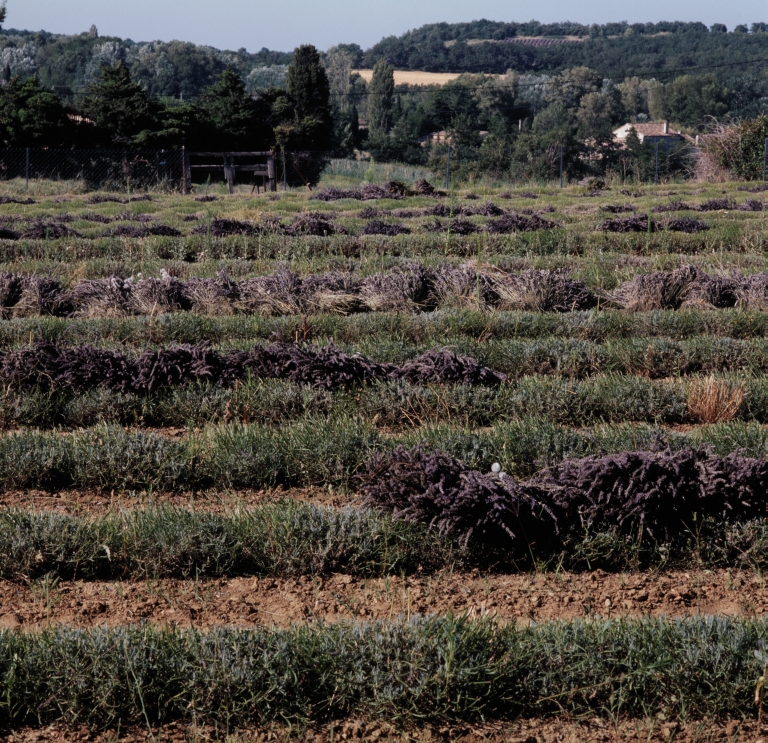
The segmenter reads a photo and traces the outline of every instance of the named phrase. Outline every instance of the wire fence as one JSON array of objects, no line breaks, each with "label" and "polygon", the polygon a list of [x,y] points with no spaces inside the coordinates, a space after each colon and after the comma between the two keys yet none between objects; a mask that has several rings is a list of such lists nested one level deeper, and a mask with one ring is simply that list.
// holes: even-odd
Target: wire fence
[{"label": "wire fence", "polygon": [[179,190],[183,187],[184,171],[184,155],[182,150],[87,150],[32,148],[0,148],[0,180],[5,181],[19,179],[29,181],[43,180],[80,182],[89,190]]},{"label": "wire fence", "polygon": [[[26,186],[37,181],[77,182],[79,190],[100,190],[115,191],[146,190],[187,191],[196,185],[229,182],[261,188],[303,187],[316,184],[331,158],[328,152],[252,152],[216,152],[198,153],[182,150],[138,150],[134,149],[100,150],[36,148],[0,148],[0,181],[25,180]],[[268,169],[268,161],[272,162],[272,170]]]}]

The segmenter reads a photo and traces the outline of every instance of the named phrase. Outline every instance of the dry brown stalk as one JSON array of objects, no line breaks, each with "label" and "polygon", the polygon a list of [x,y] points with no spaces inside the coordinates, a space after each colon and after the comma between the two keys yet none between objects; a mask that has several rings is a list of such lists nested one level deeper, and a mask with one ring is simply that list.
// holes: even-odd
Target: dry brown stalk
[{"label": "dry brown stalk", "polygon": [[745,393],[743,386],[723,379],[717,379],[712,376],[692,381],[688,390],[688,415],[692,423],[713,423],[731,421],[736,417],[744,401]]}]

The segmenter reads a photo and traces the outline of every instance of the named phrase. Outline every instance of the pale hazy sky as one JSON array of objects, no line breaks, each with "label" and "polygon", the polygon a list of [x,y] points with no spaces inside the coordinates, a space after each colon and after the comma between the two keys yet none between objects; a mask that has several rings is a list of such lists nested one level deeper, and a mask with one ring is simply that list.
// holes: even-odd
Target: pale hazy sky
[{"label": "pale hazy sky", "polygon": [[664,0],[577,0],[541,0],[533,2],[490,0],[80,0],[8,0],[8,16],[5,27],[70,34],[85,31],[95,23],[101,35],[112,35],[139,41],[178,39],[223,48],[256,51],[264,47],[288,52],[300,43],[311,43],[324,50],[337,43],[357,43],[366,48],[388,35],[397,35],[427,23],[468,21],[481,18],[500,21],[526,21],[534,18],[542,22],[569,20],[585,24],[615,21],[643,22],[667,20],[700,21],[708,25],[717,22],[726,24],[730,30],[739,23],[768,22],[768,4],[763,0],[678,0],[674,4]]}]

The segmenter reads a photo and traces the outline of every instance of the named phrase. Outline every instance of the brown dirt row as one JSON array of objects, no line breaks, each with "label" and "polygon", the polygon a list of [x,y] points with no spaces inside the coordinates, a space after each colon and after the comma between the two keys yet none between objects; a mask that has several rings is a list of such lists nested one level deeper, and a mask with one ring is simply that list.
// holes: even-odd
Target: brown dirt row
[{"label": "brown dirt row", "polygon": [[[323,743],[327,741],[377,741],[381,743],[434,743],[451,741],[457,743],[616,743],[625,741],[653,743],[763,743],[768,737],[768,727],[759,728],[755,720],[677,722],[657,719],[607,721],[599,719],[576,721],[560,718],[515,721],[511,723],[490,723],[456,726],[423,726],[419,728],[399,728],[387,722],[360,720],[337,721],[320,727],[299,731],[285,727],[273,726],[235,731],[226,736],[227,743],[267,743],[273,741],[283,743]],[[99,731],[55,725],[41,729],[26,728],[0,732],[0,743],[112,743],[119,740],[129,743],[204,743],[225,740],[224,731],[174,724],[150,732],[145,728],[131,728],[117,731]]]},{"label": "brown dirt row", "polygon": [[238,508],[250,507],[287,498],[312,502],[319,505],[340,506],[354,502],[356,495],[317,487],[269,490],[223,491],[153,493],[141,492],[132,493],[120,492],[107,493],[99,490],[68,490],[55,492],[40,490],[11,490],[0,493],[0,508],[17,508],[35,511],[50,511],[63,514],[86,516],[102,515],[112,511],[156,505],[166,505],[216,513],[226,513]]},{"label": "brown dirt row", "polygon": [[759,574],[718,571],[660,573],[606,574],[600,571],[588,574],[507,575],[455,574],[447,573],[424,577],[360,579],[345,575],[280,579],[251,578],[49,583],[42,580],[25,585],[0,580],[0,627],[34,631],[58,623],[83,627],[124,625],[146,620],[157,624],[187,627],[287,625],[316,620],[336,621],[348,619],[390,620],[401,615],[422,614],[465,613],[472,617],[488,616],[517,623],[582,617],[726,615],[756,617],[768,615],[768,584]]}]

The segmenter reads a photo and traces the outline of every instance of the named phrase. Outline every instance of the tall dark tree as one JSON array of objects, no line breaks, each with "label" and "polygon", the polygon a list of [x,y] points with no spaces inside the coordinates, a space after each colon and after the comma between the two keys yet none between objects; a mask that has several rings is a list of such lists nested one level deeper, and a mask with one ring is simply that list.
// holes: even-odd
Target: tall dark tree
[{"label": "tall dark tree", "polygon": [[[273,108],[273,114],[276,120],[275,135],[277,145],[282,149],[295,153],[289,158],[287,173],[288,180],[296,185],[304,184],[310,186],[317,182],[328,161],[328,156],[334,145],[334,126],[329,99],[330,90],[327,76],[316,48],[311,45],[304,45],[294,50],[294,57],[287,73],[287,91],[276,98]],[[299,151],[307,154],[298,155]]]},{"label": "tall dark tree", "polygon": [[85,96],[81,103],[81,110],[83,115],[94,122],[104,143],[121,144],[130,144],[144,132],[151,131],[156,125],[156,107],[149,99],[143,88],[132,80],[128,69],[122,62],[116,66],[101,68],[98,79],[87,87]]},{"label": "tall dark tree", "polygon": [[288,69],[286,87],[295,107],[296,116],[299,120],[309,117],[329,119],[330,115],[329,97],[330,87],[326,72],[321,62],[319,54],[315,47],[311,45],[304,45],[297,48],[294,53],[294,59]]},{"label": "tall dark tree", "polygon": [[379,143],[387,137],[394,124],[393,120],[394,96],[395,85],[394,80],[394,68],[382,59],[374,65],[372,78],[369,88],[369,105],[368,109],[369,129],[369,140]]}]

